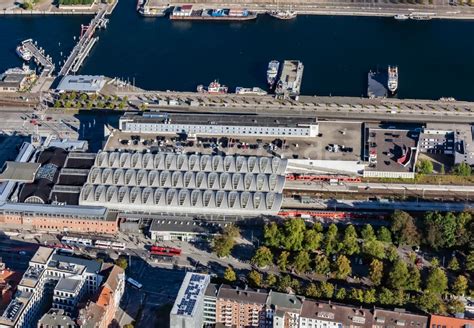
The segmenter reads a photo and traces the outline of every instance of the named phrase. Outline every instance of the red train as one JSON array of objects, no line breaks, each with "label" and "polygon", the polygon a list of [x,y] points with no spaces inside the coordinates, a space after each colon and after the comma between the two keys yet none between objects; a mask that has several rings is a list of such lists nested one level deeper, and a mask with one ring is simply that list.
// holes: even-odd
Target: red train
[{"label": "red train", "polygon": [[151,246],[150,250],[150,254],[152,255],[161,256],[165,256],[169,257],[180,256],[181,252],[181,249],[169,247],[157,246]]},{"label": "red train", "polygon": [[360,183],[362,178],[358,177],[341,176],[333,175],[313,175],[291,174],[287,174],[286,176],[286,180],[289,181],[301,181],[314,182],[312,181],[321,182],[327,182],[337,180],[338,182],[351,183]]},{"label": "red train", "polygon": [[376,212],[355,212],[333,211],[322,211],[300,210],[282,210],[277,214],[281,217],[288,218],[297,218],[310,219],[314,218],[325,219],[364,219],[368,218],[373,219],[384,219],[388,213]]}]

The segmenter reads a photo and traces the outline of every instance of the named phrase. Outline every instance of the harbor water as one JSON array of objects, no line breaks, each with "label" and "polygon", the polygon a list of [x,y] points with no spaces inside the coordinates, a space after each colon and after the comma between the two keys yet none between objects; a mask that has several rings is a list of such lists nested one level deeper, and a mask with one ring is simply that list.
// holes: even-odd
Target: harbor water
[{"label": "harbor water", "polygon": [[[266,68],[270,60],[298,59],[305,64],[301,93],[311,95],[366,96],[368,70],[383,70],[390,64],[399,66],[399,98],[435,98],[452,97],[461,100],[474,100],[473,86],[474,68],[472,61],[474,53],[474,44],[468,36],[474,34],[474,22],[447,20],[415,21],[397,21],[392,18],[326,16],[298,16],[295,20],[283,21],[263,15],[256,20],[243,22],[171,21],[167,18],[142,18],[135,11],[136,1],[121,0],[110,18],[108,29],[97,32],[100,38],[79,73],[84,74],[99,74],[126,79],[140,87],[159,90],[194,91],[198,84],[207,84],[216,78],[233,89],[237,86],[266,88]],[[15,47],[22,39],[33,38],[57,61],[70,52],[74,41],[73,36],[79,36],[80,26],[90,20],[91,16],[59,16],[10,17],[0,16],[0,29],[9,33],[0,33],[0,70],[21,64],[15,53]]]}]

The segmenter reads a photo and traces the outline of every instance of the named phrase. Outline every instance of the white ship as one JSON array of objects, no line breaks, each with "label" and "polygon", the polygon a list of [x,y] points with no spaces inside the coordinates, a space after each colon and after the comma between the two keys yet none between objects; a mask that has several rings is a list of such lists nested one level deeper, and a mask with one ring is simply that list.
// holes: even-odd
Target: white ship
[{"label": "white ship", "polygon": [[404,20],[408,20],[409,18],[410,17],[404,14],[398,14],[393,17],[397,20],[403,21]]},{"label": "white ship", "polygon": [[267,95],[267,92],[264,90],[260,88],[256,87],[251,88],[237,87],[235,91],[236,94],[245,95],[258,95],[260,96]]},{"label": "white ship", "polygon": [[293,19],[297,17],[297,11],[287,10],[285,11],[273,11],[269,12],[269,15],[272,17],[283,20],[288,20]]},{"label": "white ship", "polygon": [[431,20],[432,18],[433,17],[429,14],[410,14],[409,18],[413,20]]},{"label": "white ship", "polygon": [[31,41],[31,39],[30,39],[23,41],[21,44],[17,46],[16,51],[16,52],[23,60],[28,61],[33,57],[33,54],[26,48],[25,43]]},{"label": "white ship", "polygon": [[267,82],[271,89],[273,87],[277,79],[277,76],[279,71],[280,63],[278,62],[279,61],[273,60],[269,62],[267,70]]},{"label": "white ship", "polygon": [[396,93],[398,88],[398,67],[396,66],[388,66],[388,79],[387,86],[392,95]]}]

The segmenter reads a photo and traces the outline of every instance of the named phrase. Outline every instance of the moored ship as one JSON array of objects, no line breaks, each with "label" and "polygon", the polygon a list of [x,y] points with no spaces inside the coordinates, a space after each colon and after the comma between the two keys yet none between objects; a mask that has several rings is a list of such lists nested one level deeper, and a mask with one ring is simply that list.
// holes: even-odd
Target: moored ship
[{"label": "moored ship", "polygon": [[388,69],[388,77],[387,86],[392,95],[396,93],[398,88],[398,67],[396,66],[390,66],[389,64]]},{"label": "moored ship", "polygon": [[281,11],[275,10],[277,11],[272,11],[268,13],[270,16],[278,19],[284,20],[288,20],[293,19],[297,17],[297,12],[291,10]]},{"label": "moored ship", "polygon": [[269,62],[267,70],[267,82],[271,89],[274,86],[277,79],[277,77],[280,65],[279,61],[275,60],[273,60]]},{"label": "moored ship", "polygon": [[403,21],[404,20],[408,20],[409,18],[410,17],[404,14],[398,14],[393,17],[397,20]]},{"label": "moored ship", "polygon": [[236,94],[245,95],[258,95],[260,96],[267,95],[267,92],[264,90],[260,88],[256,87],[251,88],[237,87],[235,91]]},{"label": "moored ship", "polygon": [[24,40],[21,44],[17,46],[16,51],[16,52],[20,58],[21,57],[23,60],[28,61],[33,57],[33,54],[26,48],[25,43],[31,41],[31,39],[27,39],[29,40]]},{"label": "moored ship", "polygon": [[249,11],[246,9],[230,9],[226,8],[216,9],[193,9],[193,5],[184,5],[179,7],[175,7],[170,15],[170,20],[212,20],[235,21],[239,21],[252,20],[257,18],[257,14]]},{"label": "moored ship", "polygon": [[219,83],[218,80],[214,80],[214,81],[210,83],[208,87],[204,87],[203,85],[198,85],[197,90],[197,91],[202,93],[217,94],[226,94],[228,91],[228,87]]},{"label": "moored ship", "polygon": [[411,14],[410,14],[409,18],[413,20],[431,20],[432,18],[433,17],[429,14],[425,14],[423,13],[417,14],[413,13]]}]

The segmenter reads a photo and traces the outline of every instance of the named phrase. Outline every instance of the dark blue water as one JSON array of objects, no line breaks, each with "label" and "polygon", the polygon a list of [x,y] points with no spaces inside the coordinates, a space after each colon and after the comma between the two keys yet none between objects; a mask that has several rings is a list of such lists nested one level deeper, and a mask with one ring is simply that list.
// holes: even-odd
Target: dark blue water
[{"label": "dark blue water", "polygon": [[46,54],[51,55],[56,64],[69,54],[75,43],[74,36],[78,37],[80,34],[81,24],[87,24],[90,20],[92,16],[9,16],[5,15],[0,17],[0,71],[16,66],[21,66],[22,62],[15,52],[15,48],[21,41],[31,38],[37,41],[39,47],[45,48]]},{"label": "dark blue water", "polygon": [[[272,59],[301,59],[305,65],[302,94],[361,96],[366,94],[368,69],[385,68],[388,63],[398,65],[400,77],[399,98],[437,98],[447,96],[474,101],[473,85],[474,79],[474,44],[471,37],[474,33],[474,22],[437,20],[418,22],[412,21],[400,22],[390,18],[302,16],[293,21],[280,21],[264,16],[255,21],[239,23],[219,22],[172,22],[165,18],[145,19],[134,13],[135,1],[121,0],[111,18],[107,30],[99,32],[100,38],[82,70],[82,74],[101,74],[135,80],[136,85],[147,89],[170,90],[194,90],[197,84],[206,84],[215,78],[230,86],[256,86],[265,87],[265,72],[268,61]],[[45,48],[55,57],[58,52],[57,39],[71,47],[72,36],[78,34],[80,23],[86,21],[86,17],[68,17],[6,18],[0,17],[1,31],[12,31],[9,35],[1,34],[0,69],[18,63],[14,53],[14,47],[19,40],[31,36],[43,43]]]}]

